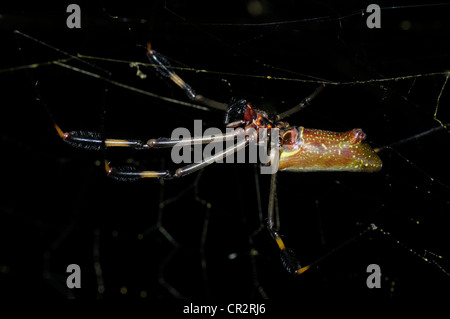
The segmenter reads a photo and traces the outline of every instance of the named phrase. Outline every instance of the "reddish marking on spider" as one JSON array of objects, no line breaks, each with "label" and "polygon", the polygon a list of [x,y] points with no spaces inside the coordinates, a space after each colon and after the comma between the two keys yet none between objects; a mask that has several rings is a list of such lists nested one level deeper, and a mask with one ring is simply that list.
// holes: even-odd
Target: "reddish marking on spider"
[{"label": "reddish marking on spider", "polygon": [[149,54],[153,54],[154,52],[152,49],[151,43],[149,41],[147,44],[147,53]]},{"label": "reddish marking on spider", "polygon": [[71,136],[71,134],[67,132],[65,132],[55,123],[54,122],[54,126],[58,134],[64,141],[70,138]]},{"label": "reddish marking on spider", "polygon": [[247,103],[247,108],[244,114],[244,119],[246,122],[250,122],[256,118],[256,116],[255,112],[252,107],[250,103]]}]

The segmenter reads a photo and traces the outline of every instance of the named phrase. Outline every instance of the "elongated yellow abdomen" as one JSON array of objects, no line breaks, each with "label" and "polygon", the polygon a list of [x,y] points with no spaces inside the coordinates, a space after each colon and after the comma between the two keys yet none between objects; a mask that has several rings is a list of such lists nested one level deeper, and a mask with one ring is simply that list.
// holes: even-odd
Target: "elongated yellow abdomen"
[{"label": "elongated yellow abdomen", "polygon": [[343,171],[366,172],[374,172],[380,170],[382,166],[382,161],[375,152],[365,141],[365,135],[361,129],[354,129],[350,131],[341,133],[314,129],[308,129],[301,127],[291,127],[282,133],[282,146],[280,154],[279,166],[279,170],[290,171]]}]

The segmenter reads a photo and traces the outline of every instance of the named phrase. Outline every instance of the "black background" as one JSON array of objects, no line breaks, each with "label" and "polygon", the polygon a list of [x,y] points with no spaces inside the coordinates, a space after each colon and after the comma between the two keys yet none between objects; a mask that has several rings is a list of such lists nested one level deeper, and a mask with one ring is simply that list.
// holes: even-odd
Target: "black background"
[{"label": "black background", "polygon": [[[282,268],[277,249],[265,230],[250,236],[261,225],[257,200],[260,193],[262,212],[266,216],[269,176],[259,175],[260,191],[254,186],[257,168],[249,164],[215,164],[201,172],[175,181],[147,180],[124,184],[106,178],[102,164],[106,154],[69,148],[56,136],[46,104],[62,129],[100,131],[103,124],[107,137],[144,139],[170,135],[175,127],[193,128],[193,119],[202,119],[204,127],[222,127],[223,114],[216,111],[205,112],[147,97],[56,65],[0,72],[2,92],[1,101],[2,170],[0,295],[17,298],[62,299],[178,299],[229,301],[259,300],[266,296],[274,300],[313,298],[320,300],[344,296],[350,303],[378,301],[395,302],[403,298],[441,296],[449,288],[449,175],[448,162],[449,134],[444,130],[381,152],[383,171],[373,174],[313,173],[301,174],[279,173],[278,192],[281,232],[304,264],[326,257],[300,278],[292,278]],[[381,147],[440,125],[432,118],[446,75],[428,75],[448,69],[449,6],[409,2],[407,7],[395,2],[382,2],[381,30],[366,28],[365,1],[327,2],[261,1],[262,14],[251,14],[246,1],[217,2],[147,1],[144,5],[128,2],[117,5],[95,2],[79,2],[82,12],[82,28],[70,31],[65,25],[67,4],[15,4],[1,9],[2,55],[0,69],[67,58],[67,56],[12,32],[16,29],[66,52],[145,63],[145,44],[151,40],[154,49],[173,59],[173,64],[192,69],[178,73],[200,93],[225,102],[242,97],[271,112],[284,111],[311,93],[320,81],[347,82],[392,78],[398,80],[345,85],[330,84],[309,108],[289,118],[290,124],[337,131],[363,127],[372,146]],[[144,67],[147,79],[141,81],[127,64],[86,60],[100,69],[72,60],[70,64],[110,79],[164,96],[185,100],[185,95]],[[106,153],[108,159],[121,165],[130,158],[137,167],[151,169],[172,168],[169,151],[139,152],[117,150]],[[82,268],[82,289],[66,289],[66,266],[75,262]],[[380,264],[382,275],[380,290],[366,288],[367,265]],[[448,87],[443,89],[437,118],[448,124]],[[94,263],[100,261],[105,291],[99,295]],[[255,79],[249,75],[261,75],[307,81]],[[178,244],[176,248],[163,235],[164,228]],[[372,222],[379,230],[361,234]],[[161,215],[163,227],[152,231]],[[174,198],[161,210],[162,199]],[[399,77],[418,74],[426,76],[403,79]],[[207,236],[203,245],[202,236],[207,225]],[[191,72],[203,69],[219,73]]]}]

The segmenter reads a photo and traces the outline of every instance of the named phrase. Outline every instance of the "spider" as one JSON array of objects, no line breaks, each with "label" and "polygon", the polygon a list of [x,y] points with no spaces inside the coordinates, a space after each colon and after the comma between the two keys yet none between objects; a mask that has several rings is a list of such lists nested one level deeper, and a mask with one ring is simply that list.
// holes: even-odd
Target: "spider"
[{"label": "spider", "polygon": [[[325,85],[320,85],[314,92],[292,108],[271,118],[263,111],[255,108],[245,99],[235,100],[228,104],[222,103],[196,93],[193,88],[174,72],[167,58],[153,50],[149,42],[146,54],[152,64],[152,68],[161,76],[169,80],[185,92],[190,100],[214,109],[225,111],[224,125],[228,129],[235,129],[228,133],[181,139],[158,138],[145,141],[137,140],[105,138],[98,132],[75,131],[65,132],[54,122],[54,126],[58,134],[65,142],[74,147],[97,150],[121,147],[143,150],[157,148],[171,148],[182,145],[206,144],[214,142],[237,141],[233,145],[202,160],[182,167],[174,171],[165,170],[159,171],[140,171],[132,167],[115,167],[105,159],[105,168],[107,175],[120,181],[131,181],[144,178],[174,179],[188,175],[247,147],[252,142],[260,142],[263,138],[261,131],[265,129],[268,135],[277,137],[269,149],[269,164],[275,166],[276,170],[272,172],[268,208],[267,227],[280,252],[282,263],[289,273],[299,275],[309,269],[312,265],[302,266],[292,249],[286,246],[276,226],[274,210],[277,171],[299,172],[314,171],[330,171],[375,172],[381,170],[382,162],[377,153],[365,140],[367,135],[359,128],[344,132],[334,132],[289,125],[284,119],[306,107],[323,89]],[[264,167],[268,163],[262,163]]]}]

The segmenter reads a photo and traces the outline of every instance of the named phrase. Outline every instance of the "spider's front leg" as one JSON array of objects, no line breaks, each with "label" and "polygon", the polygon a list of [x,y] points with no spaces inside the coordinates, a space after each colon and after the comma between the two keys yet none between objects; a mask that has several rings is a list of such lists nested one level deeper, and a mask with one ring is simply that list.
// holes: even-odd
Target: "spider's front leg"
[{"label": "spider's front leg", "polygon": [[228,108],[227,104],[216,101],[206,97],[202,95],[196,94],[192,87],[187,83],[177,74],[171,69],[171,65],[167,58],[166,58],[161,54],[152,49],[151,44],[147,42],[147,56],[150,61],[154,63],[153,68],[159,75],[170,80],[185,92],[189,99],[207,106],[212,108],[224,111]]},{"label": "spider's front leg", "polygon": [[[197,171],[209,165],[233,154],[246,147],[249,143],[249,139],[243,138],[233,145],[220,152],[205,158],[201,161],[186,165],[174,171],[165,170],[163,171],[140,171],[136,170],[132,167],[118,167],[114,168],[110,166],[108,162],[105,162],[105,169],[109,177],[115,178],[120,181],[131,181],[143,178],[155,178],[172,179],[182,177]],[[189,142],[180,140],[179,143],[183,144]],[[206,137],[205,141],[210,141],[210,137]],[[244,132],[242,130],[237,132]]]},{"label": "spider's front leg", "polygon": [[120,181],[132,181],[144,178],[156,178],[171,179],[184,176],[199,170],[209,165],[235,153],[244,148],[248,145],[249,141],[256,138],[256,132],[251,133],[248,137],[244,129],[236,129],[230,132],[219,134],[180,139],[159,138],[155,139],[150,139],[145,142],[141,140],[115,139],[104,139],[98,132],[82,131],[76,131],[64,132],[57,124],[53,124],[59,136],[70,146],[90,150],[103,150],[107,148],[115,148],[119,147],[139,150],[143,150],[155,148],[165,148],[180,147],[212,143],[220,143],[236,139],[236,143],[229,147],[205,158],[202,161],[189,164],[174,171],[164,170],[160,171],[146,170],[138,170],[132,166],[112,167],[108,161],[105,161],[105,169],[108,176]]}]

